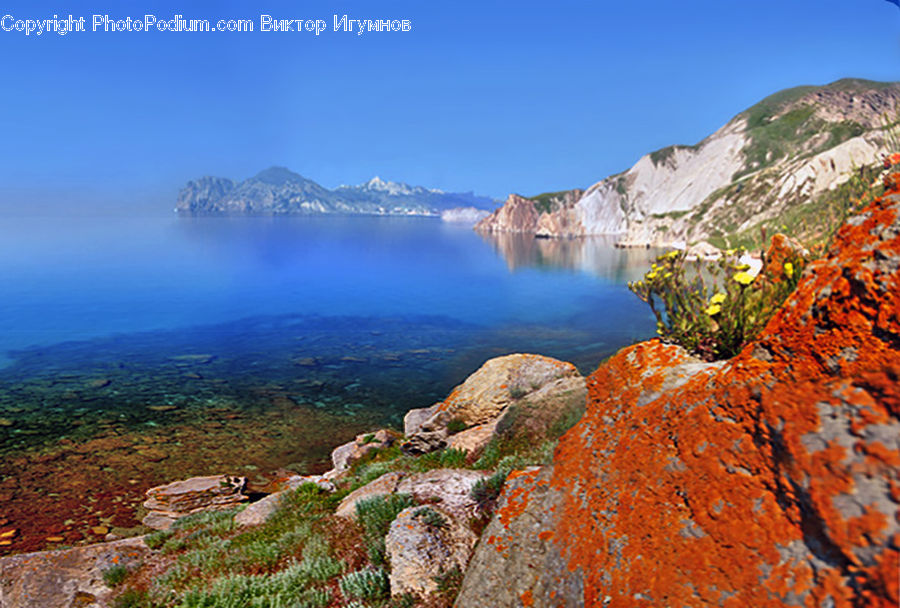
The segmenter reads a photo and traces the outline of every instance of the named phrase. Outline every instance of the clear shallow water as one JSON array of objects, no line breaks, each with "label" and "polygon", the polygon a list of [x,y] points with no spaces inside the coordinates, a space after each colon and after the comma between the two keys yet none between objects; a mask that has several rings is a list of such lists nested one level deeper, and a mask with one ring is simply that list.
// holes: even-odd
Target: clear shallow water
[{"label": "clear shallow water", "polygon": [[652,334],[651,314],[624,286],[644,271],[652,252],[614,249],[608,240],[546,240],[514,235],[482,237],[467,228],[427,218],[383,218],[361,217],[291,218],[68,217],[64,218],[0,218],[0,350],[6,357],[0,370],[0,450],[20,450],[61,438],[90,436],[112,417],[125,428],[170,423],[173,410],[197,414],[219,405],[263,411],[281,402],[357,421],[367,416],[396,425],[407,408],[430,405],[491,356],[518,351],[538,352],[573,361],[586,373],[619,347]]},{"label": "clear shallow water", "polygon": [[224,473],[244,475],[260,491],[286,470],[310,474],[328,469],[331,449],[356,435],[387,424],[399,428],[406,410],[433,404],[489,358],[512,352],[536,352],[572,361],[586,374],[617,349],[653,333],[652,315],[624,286],[644,271],[652,252],[615,250],[606,240],[541,241],[519,235],[483,238],[469,229],[422,218],[66,218],[0,219],[0,353],[7,355],[0,371],[0,525],[19,530],[12,544],[0,548],[0,554],[49,548],[49,534],[71,545],[97,541],[97,525],[124,532],[136,526],[146,488],[191,476]]}]

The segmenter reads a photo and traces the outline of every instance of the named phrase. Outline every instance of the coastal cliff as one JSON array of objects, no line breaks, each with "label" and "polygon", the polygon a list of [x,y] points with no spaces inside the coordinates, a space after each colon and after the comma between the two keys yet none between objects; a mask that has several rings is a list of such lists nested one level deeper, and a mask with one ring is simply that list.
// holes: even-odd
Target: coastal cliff
[{"label": "coastal cliff", "polygon": [[503,206],[475,227],[481,232],[522,232],[540,236],[569,237],[592,235],[617,235],[623,246],[679,246],[707,240],[720,247],[756,244],[762,226],[775,233],[785,225],[797,237],[815,237],[837,226],[827,222],[839,222],[837,203],[849,197],[834,190],[855,176],[860,168],[876,163],[889,149],[890,132],[884,128],[900,114],[900,83],[880,83],[858,80],[843,80],[821,87],[800,87],[779,92],[741,113],[697,145],[668,147],[643,156],[628,171],[602,179],[583,192],[576,190],[558,194],[549,202],[545,195],[532,198],[511,195]]}]

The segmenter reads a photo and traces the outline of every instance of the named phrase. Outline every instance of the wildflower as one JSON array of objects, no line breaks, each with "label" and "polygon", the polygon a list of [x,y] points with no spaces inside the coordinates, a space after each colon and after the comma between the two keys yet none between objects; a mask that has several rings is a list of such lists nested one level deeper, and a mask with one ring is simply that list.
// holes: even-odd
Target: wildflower
[{"label": "wildflower", "polygon": [[717,314],[721,311],[721,305],[716,303],[717,304],[712,304],[707,308],[705,309],[705,313],[710,316],[713,316]]},{"label": "wildflower", "polygon": [[746,286],[750,284],[754,280],[754,276],[743,270],[743,271],[736,273],[733,277],[734,280],[740,284]]},{"label": "wildflower", "polygon": [[666,272],[663,276],[663,278],[667,279],[673,276],[672,272]]},{"label": "wildflower", "polygon": [[645,277],[648,280],[652,280],[657,277],[657,273],[655,270],[646,274]]},{"label": "wildflower", "polygon": [[667,259],[671,259],[676,257],[680,254],[679,250],[673,250],[662,256]]},{"label": "wildflower", "polygon": [[793,264],[790,262],[786,262],[784,265],[784,273],[786,277],[791,278],[793,274]]},{"label": "wildflower", "polygon": [[725,253],[727,256],[731,256],[735,255],[736,251],[735,249],[729,249],[725,251]]},{"label": "wildflower", "polygon": [[712,296],[710,303],[714,305],[723,303],[727,296],[723,293],[719,292]]}]

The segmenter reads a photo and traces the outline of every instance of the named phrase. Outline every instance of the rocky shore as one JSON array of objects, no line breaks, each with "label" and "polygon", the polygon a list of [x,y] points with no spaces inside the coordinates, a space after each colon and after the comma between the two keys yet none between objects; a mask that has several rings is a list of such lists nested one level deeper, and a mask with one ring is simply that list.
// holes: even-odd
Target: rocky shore
[{"label": "rocky shore", "polygon": [[[571,364],[538,355],[517,354],[491,359],[439,403],[407,413],[402,434],[384,429],[361,434],[332,452],[332,469],[322,476],[287,476],[246,507],[243,480],[232,476],[181,482],[148,490],[148,508],[162,515],[144,522],[170,530],[112,543],[0,559],[0,608],[111,606],[121,595],[109,572],[129,571],[135,594],[152,586],[148,580],[187,581],[206,571],[204,561],[251,544],[265,556],[265,540],[303,515],[290,533],[307,540],[265,562],[223,579],[248,593],[265,578],[303,572],[303,605],[542,606],[896,606],[900,591],[900,173],[886,177],[887,194],[847,221],[824,256],[806,269],[797,289],[760,335],[731,360],[706,364],[678,347],[653,340],[622,349],[585,380]],[[227,588],[212,586],[211,590],[180,591],[200,602]],[[271,545],[285,548],[284,535]]]}]

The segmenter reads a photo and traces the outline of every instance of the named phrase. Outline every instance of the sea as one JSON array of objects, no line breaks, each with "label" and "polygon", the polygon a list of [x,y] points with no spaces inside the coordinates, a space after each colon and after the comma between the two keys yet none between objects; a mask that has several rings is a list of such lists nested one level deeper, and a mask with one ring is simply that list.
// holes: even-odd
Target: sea
[{"label": "sea", "polygon": [[[149,485],[202,474],[238,473],[262,484],[273,470],[315,474],[328,468],[330,449],[362,432],[386,426],[401,429],[404,412],[436,403],[489,358],[516,352],[533,352],[571,361],[586,375],[619,348],[653,335],[655,327],[649,308],[628,291],[627,282],[641,276],[657,251],[615,248],[610,238],[540,239],[525,235],[479,235],[469,227],[426,217],[181,217],[175,215],[0,217],[0,503],[0,526],[16,524],[77,543],[92,539],[89,528],[133,525],[142,493]],[[36,502],[48,516],[23,524]],[[96,500],[83,507],[88,487]]]}]

